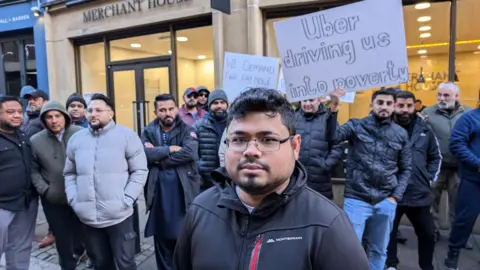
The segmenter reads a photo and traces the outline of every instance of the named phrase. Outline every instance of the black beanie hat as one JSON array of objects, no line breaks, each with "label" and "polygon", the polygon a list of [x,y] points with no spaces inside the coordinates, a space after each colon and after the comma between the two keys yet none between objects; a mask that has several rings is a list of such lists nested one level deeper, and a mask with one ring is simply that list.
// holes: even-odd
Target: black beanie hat
[{"label": "black beanie hat", "polygon": [[210,106],[214,101],[219,99],[224,100],[227,104],[229,103],[228,98],[225,92],[226,91],[224,91],[220,89],[217,89],[215,90],[209,94],[208,101],[208,107],[210,107]]},{"label": "black beanie hat", "polygon": [[73,102],[79,102],[83,104],[86,109],[87,107],[87,105],[85,99],[83,97],[76,93],[74,93],[67,99],[66,106],[67,111],[69,107],[69,105]]}]

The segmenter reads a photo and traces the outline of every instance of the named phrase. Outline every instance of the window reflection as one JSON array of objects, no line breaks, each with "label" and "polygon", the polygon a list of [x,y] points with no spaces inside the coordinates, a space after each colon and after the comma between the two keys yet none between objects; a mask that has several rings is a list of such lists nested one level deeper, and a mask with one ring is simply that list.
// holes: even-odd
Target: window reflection
[{"label": "window reflection", "polygon": [[168,32],[166,33],[160,33],[156,34],[133,37],[123,39],[115,40],[110,41],[110,60],[115,61],[135,59],[145,58],[168,55],[171,53],[171,48],[170,33]]},{"label": "window reflection", "polygon": [[106,94],[107,92],[106,83],[107,77],[105,69],[105,58],[104,43],[98,43],[80,46],[80,64],[81,76],[82,92],[83,94],[92,93],[101,93]]},{"label": "window reflection", "polygon": [[21,74],[20,72],[21,68],[19,60],[19,56],[18,41],[12,41],[10,42],[6,42],[2,43],[3,58],[3,62],[5,73],[6,91],[6,95],[19,96],[22,85],[21,84]]}]

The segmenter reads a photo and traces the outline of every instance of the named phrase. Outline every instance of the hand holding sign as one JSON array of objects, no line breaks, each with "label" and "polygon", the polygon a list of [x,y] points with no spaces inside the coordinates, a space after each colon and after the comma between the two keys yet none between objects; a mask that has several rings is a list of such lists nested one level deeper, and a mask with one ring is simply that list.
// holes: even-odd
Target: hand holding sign
[{"label": "hand holding sign", "polygon": [[330,95],[330,101],[331,99],[330,108],[331,112],[337,112],[338,110],[338,106],[340,102],[340,98],[346,95],[344,89],[340,88],[337,89],[335,89]]}]

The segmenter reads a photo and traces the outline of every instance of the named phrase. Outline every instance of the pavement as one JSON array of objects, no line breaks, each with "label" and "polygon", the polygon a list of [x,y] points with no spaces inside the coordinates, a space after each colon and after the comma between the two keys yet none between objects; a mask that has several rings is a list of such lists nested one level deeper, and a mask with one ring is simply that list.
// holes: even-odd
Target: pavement
[{"label": "pavement", "polygon": [[[43,211],[40,206],[38,215],[36,233],[32,251],[30,270],[61,270],[58,264],[58,256],[56,250],[53,245],[42,249],[38,249],[38,242],[46,235],[48,228]],[[139,200],[139,217],[141,233],[141,243],[142,251],[135,258],[138,266],[138,270],[157,270],[154,254],[153,238],[144,238],[143,233],[147,219],[145,212],[145,203],[142,195]],[[401,226],[402,233],[408,238],[406,245],[399,244],[399,256],[400,264],[397,270],[419,270],[418,263],[417,249],[418,247],[415,232],[410,226]],[[466,250],[461,251],[459,270],[480,270],[480,235],[473,235],[471,239],[474,247],[472,251]],[[443,261],[447,253],[448,247],[448,232],[443,231],[440,240],[437,242],[434,259],[434,269],[443,270],[447,269],[443,266]],[[4,257],[0,261],[0,270],[5,270],[4,261]],[[86,269],[83,263],[76,268],[80,270]]]}]

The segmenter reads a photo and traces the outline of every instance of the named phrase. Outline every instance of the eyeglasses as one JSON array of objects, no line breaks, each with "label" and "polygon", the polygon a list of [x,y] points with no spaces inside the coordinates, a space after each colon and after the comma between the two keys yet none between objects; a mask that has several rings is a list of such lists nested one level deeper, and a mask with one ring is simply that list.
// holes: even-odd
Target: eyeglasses
[{"label": "eyeglasses", "polygon": [[294,136],[288,136],[290,137],[281,140],[273,138],[262,138],[258,140],[256,139],[252,140],[248,140],[244,138],[240,138],[226,139],[225,142],[227,146],[227,150],[235,152],[245,152],[250,144],[250,141],[254,141],[256,147],[259,151],[264,152],[272,152],[280,150],[280,145],[290,140]]},{"label": "eyeglasses", "polygon": [[110,109],[94,109],[90,108],[87,110],[87,114],[91,115],[94,114],[98,114],[108,111],[110,111]]},{"label": "eyeglasses", "polygon": [[208,94],[204,93],[199,94],[200,97],[208,97]]}]

